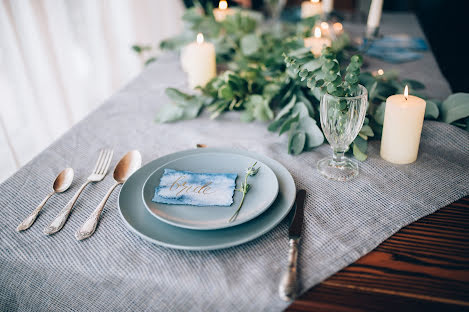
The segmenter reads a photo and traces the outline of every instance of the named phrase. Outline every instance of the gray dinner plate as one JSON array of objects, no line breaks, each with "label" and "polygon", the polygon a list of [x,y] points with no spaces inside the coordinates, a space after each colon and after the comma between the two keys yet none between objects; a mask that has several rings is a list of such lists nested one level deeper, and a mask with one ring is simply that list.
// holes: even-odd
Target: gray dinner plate
[{"label": "gray dinner plate", "polygon": [[[152,173],[144,184],[142,195],[145,206],[153,215],[162,221],[179,227],[198,230],[209,230],[220,229],[238,225],[248,221],[258,216],[271,206],[278,194],[278,181],[274,172],[265,164],[257,159],[235,153],[198,153],[176,159],[165,164]],[[237,217],[233,222],[229,222],[242,200],[242,192],[234,191],[233,202],[231,206],[199,206],[168,204],[153,202],[155,187],[159,186],[160,181],[165,169],[170,169],[201,173],[237,173],[236,188],[240,188],[245,177],[246,169],[255,163],[259,170],[255,176],[248,177],[248,182],[251,186]]]},{"label": "gray dinner plate", "polygon": [[[159,245],[171,248],[191,250],[211,250],[232,247],[252,240],[266,233],[280,223],[292,208],[296,193],[294,181],[291,175],[285,167],[278,162],[268,157],[255,153],[242,150],[209,148],[193,149],[167,155],[152,161],[133,174],[124,184],[119,195],[118,201],[120,214],[127,227],[136,234],[147,240]],[[277,177],[279,188],[279,193],[273,204],[264,213],[253,219],[237,226],[222,229],[201,231],[182,228],[171,225],[158,219],[147,210],[142,199],[142,191],[145,181],[156,169],[173,160],[190,155],[204,153],[232,153],[246,156],[260,161],[270,167]]]}]

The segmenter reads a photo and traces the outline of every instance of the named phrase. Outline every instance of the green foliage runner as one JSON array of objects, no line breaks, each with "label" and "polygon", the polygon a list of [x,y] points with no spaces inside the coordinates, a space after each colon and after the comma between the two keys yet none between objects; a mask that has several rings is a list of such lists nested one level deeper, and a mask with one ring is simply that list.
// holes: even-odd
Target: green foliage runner
[{"label": "green foliage runner", "polygon": [[[369,92],[369,105],[365,122],[359,134],[353,143],[350,150],[357,160],[366,160],[367,143],[370,138],[380,138],[384,116],[385,101],[388,96],[403,92],[405,85],[409,85],[409,92],[425,99],[425,96],[419,93],[425,87],[419,81],[405,79],[399,80],[397,73],[391,71],[380,75],[359,72],[363,58],[359,55],[348,56],[354,51],[349,45],[350,40],[345,33],[334,40],[331,48],[327,48],[319,58],[315,58],[308,48],[304,48],[303,38],[311,35],[311,30],[316,23],[318,16],[305,19],[296,24],[282,23],[273,25],[261,23],[263,17],[250,11],[241,11],[229,16],[222,22],[215,21],[211,7],[204,11],[200,6],[187,10],[183,17],[185,24],[185,30],[181,35],[162,41],[159,47],[165,50],[177,50],[194,40],[198,32],[202,32],[207,39],[215,44],[217,55],[217,64],[227,69],[204,86],[199,88],[201,92],[193,95],[187,94],[169,87],[165,92],[171,101],[158,112],[156,122],[169,122],[196,118],[204,108],[209,111],[212,119],[227,111],[239,111],[241,121],[246,122],[256,121],[269,122],[268,129],[281,135],[288,134],[288,153],[296,155],[321,145],[325,140],[319,125],[319,103],[321,95],[326,92],[339,96],[349,96],[354,94],[361,83]],[[469,94],[457,92],[443,102],[432,99],[426,99],[427,103],[425,118],[451,123],[469,131]],[[339,65],[348,58],[351,62],[345,69]],[[136,53],[142,50],[137,46],[133,46]]]}]

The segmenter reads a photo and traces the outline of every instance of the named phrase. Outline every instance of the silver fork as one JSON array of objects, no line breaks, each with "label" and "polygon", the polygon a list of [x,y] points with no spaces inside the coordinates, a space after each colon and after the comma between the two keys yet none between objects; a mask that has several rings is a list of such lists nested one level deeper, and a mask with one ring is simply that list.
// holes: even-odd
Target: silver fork
[{"label": "silver fork", "polygon": [[102,180],[105,176],[108,170],[113,154],[113,150],[107,149],[102,149],[99,155],[98,160],[92,173],[87,179],[87,180],[80,188],[64,208],[60,212],[56,218],[44,229],[44,233],[49,235],[57,232],[62,229],[69,216],[74,205],[81,193],[88,184],[92,182],[98,182]]}]

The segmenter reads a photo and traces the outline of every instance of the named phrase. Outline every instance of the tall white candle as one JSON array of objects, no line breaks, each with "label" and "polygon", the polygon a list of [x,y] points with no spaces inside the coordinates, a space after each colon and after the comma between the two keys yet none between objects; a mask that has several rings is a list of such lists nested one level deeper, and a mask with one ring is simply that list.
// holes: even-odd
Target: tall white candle
[{"label": "tall white candle", "polygon": [[311,0],[307,1],[303,1],[301,4],[301,17],[304,18],[322,14],[323,13],[323,9],[322,4],[319,0]]},{"label": "tall white candle", "polygon": [[372,0],[370,7],[367,23],[367,27],[370,28],[375,28],[379,27],[382,13],[383,0]]},{"label": "tall white candle", "polygon": [[220,0],[218,8],[213,9],[213,13],[216,21],[220,22],[226,19],[227,16],[235,13],[235,11],[229,8],[228,9],[228,4],[226,0]]},{"label": "tall white candle", "polygon": [[335,0],[323,0],[323,9],[324,13],[328,14],[332,12],[333,11],[334,1]]},{"label": "tall white candle", "polygon": [[408,94],[407,85],[403,94],[394,95],[387,98],[386,103],[380,154],[383,159],[392,163],[399,164],[408,164],[414,162],[417,158],[426,105],[426,102],[422,99]]},{"label": "tall white candle", "polygon": [[190,88],[194,88],[197,86],[203,86],[214,77],[216,76],[216,59],[215,48],[213,44],[208,42],[204,42],[203,36],[200,32],[197,36],[197,41],[193,42],[186,46],[182,52],[181,59],[183,70],[187,73],[189,86]]},{"label": "tall white candle", "polygon": [[310,48],[312,53],[317,57],[321,55],[321,52],[324,46],[331,46],[331,40],[322,36],[321,28],[319,27],[315,27],[314,30],[314,35],[315,36],[311,37],[304,38],[304,46]]}]

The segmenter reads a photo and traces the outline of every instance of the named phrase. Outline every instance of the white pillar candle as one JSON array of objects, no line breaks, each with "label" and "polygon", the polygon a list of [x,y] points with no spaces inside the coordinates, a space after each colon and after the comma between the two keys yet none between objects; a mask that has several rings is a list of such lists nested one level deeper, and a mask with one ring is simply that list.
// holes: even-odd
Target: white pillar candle
[{"label": "white pillar candle", "polygon": [[303,1],[301,4],[301,18],[305,18],[317,15],[321,15],[323,13],[323,9],[322,4],[319,0],[310,0],[308,1]]},{"label": "white pillar candle", "polygon": [[334,1],[335,0],[323,0],[323,10],[325,14],[328,14],[332,12],[333,11]]},{"label": "white pillar candle", "polygon": [[321,52],[324,46],[328,46],[327,47],[331,46],[331,40],[327,38],[322,37],[322,35],[320,27],[315,27],[314,30],[314,36],[312,37],[304,38],[304,46],[310,48],[312,53],[317,57],[321,55]]},{"label": "white pillar candle", "polygon": [[181,55],[181,61],[183,69],[188,75],[189,88],[194,88],[197,86],[205,86],[207,82],[216,76],[216,59],[215,48],[213,44],[208,42],[204,42],[203,36],[200,32],[197,36],[197,41],[191,43],[184,48]]},{"label": "white pillar candle", "polygon": [[218,8],[213,9],[213,13],[216,21],[220,22],[226,19],[227,16],[235,13],[235,11],[229,8],[228,9],[228,5],[227,1],[223,0],[220,0]]},{"label": "white pillar candle", "polygon": [[380,24],[380,21],[382,13],[383,0],[372,0],[370,7],[367,23],[367,27],[370,28],[378,28]]},{"label": "white pillar candle", "polygon": [[404,93],[387,97],[381,144],[381,157],[387,161],[396,164],[408,164],[414,162],[417,158],[426,105],[426,102],[422,99],[408,94],[408,88],[406,85]]}]

